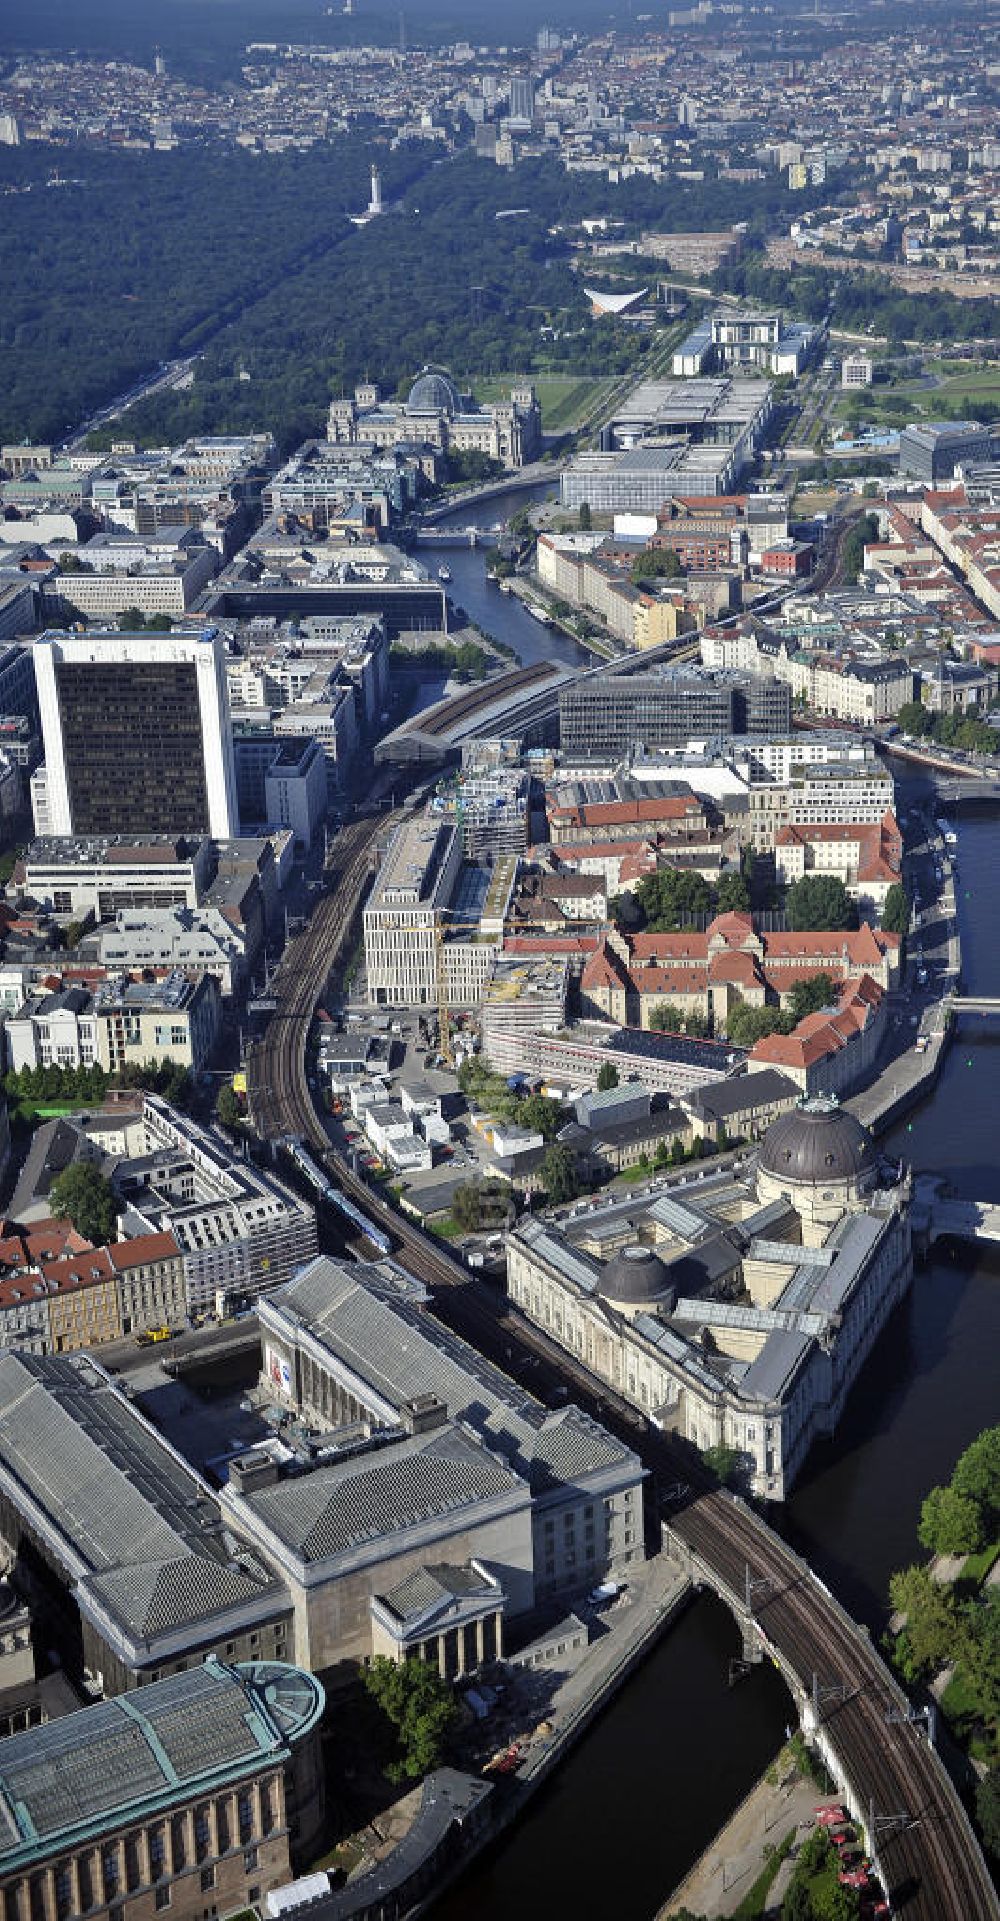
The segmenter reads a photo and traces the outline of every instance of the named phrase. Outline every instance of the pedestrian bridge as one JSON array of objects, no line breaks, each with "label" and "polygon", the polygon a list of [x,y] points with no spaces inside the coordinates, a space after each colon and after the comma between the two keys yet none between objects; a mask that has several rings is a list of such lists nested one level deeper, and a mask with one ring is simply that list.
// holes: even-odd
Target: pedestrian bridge
[{"label": "pedestrian bridge", "polygon": [[1000,997],[964,994],[950,996],[948,1004],[953,1013],[1000,1014]]},{"label": "pedestrian bridge", "polygon": [[946,1183],[934,1175],[918,1175],[915,1180],[911,1219],[915,1236],[926,1248],[941,1238],[949,1237],[967,1241],[987,1241],[1000,1244],[1000,1204],[966,1199],[948,1193]]}]

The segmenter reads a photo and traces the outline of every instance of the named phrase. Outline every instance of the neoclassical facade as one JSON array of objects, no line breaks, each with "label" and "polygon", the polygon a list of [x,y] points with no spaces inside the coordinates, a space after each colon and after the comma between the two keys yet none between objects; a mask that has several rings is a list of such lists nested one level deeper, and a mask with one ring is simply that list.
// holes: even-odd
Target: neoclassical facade
[{"label": "neoclassical facade", "polygon": [[513,470],[529,463],[541,452],[541,415],[537,397],[530,381],[513,385],[509,400],[479,406],[470,394],[462,395],[447,370],[428,365],[420,371],[404,403],[380,401],[377,385],[367,382],[356,389],[353,399],[334,400],[329,408],[327,434],[329,443],[385,448],[406,444],[431,446],[442,452],[479,452]]},{"label": "neoclassical facade", "polygon": [[260,1905],[269,1890],[290,1880],[294,1864],[316,1847],[323,1816],[323,1777],[317,1730],[326,1697],[314,1676],[283,1664],[226,1665],[211,1658],[203,1666],[0,1741],[0,1789],[6,1816],[0,1840],[0,1887],[5,1921],[70,1921],[84,1913],[110,1921],[149,1921],[163,1911],[183,1921]]},{"label": "neoclassical facade", "polygon": [[556,1221],[537,1217],[523,1221],[508,1239],[508,1290],[512,1301],[553,1338],[659,1426],[704,1449],[735,1448],[750,1488],[761,1497],[781,1501],[791,1488],[815,1439],[834,1430],[847,1396],[875,1340],[912,1281],[908,1170],[883,1162],[868,1132],[832,1099],[807,1100],[773,1122],[764,1135],[754,1176],[749,1180],[724,1172],[649,1196],[586,1206]]}]

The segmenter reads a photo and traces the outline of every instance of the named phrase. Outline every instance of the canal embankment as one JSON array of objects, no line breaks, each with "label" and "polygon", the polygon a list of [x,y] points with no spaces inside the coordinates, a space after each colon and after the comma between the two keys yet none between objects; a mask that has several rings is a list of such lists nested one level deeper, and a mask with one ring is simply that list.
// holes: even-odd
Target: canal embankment
[{"label": "canal embankment", "polygon": [[[683,1909],[711,1921],[720,1921],[735,1914],[748,1892],[790,1834],[795,1848],[815,1826],[816,1784],[802,1775],[786,1749],[753,1787],[659,1910],[655,1921],[666,1921]],[[768,1911],[778,1908],[795,1863],[779,1863],[768,1893]]]},{"label": "canal embankment", "polygon": [[[917,911],[911,932],[902,988],[905,996],[903,1007],[919,1006],[919,1013],[901,1012],[898,1019],[908,1021],[907,1034],[912,1033],[912,1044],[886,1061],[868,1086],[848,1098],[844,1104],[875,1134],[884,1133],[931,1094],[939,1078],[952,1033],[951,998],[959,986],[962,970],[961,942],[952,862],[942,832],[928,818],[923,824],[922,852],[940,868],[942,879],[939,891]],[[920,956],[932,951],[937,955],[934,994],[918,1002]]]}]

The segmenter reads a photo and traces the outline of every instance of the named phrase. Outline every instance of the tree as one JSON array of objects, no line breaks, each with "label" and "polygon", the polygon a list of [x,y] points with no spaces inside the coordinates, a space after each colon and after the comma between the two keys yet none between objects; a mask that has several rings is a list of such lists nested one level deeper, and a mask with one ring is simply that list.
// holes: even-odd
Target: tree
[{"label": "tree", "polygon": [[552,1140],[563,1120],[563,1110],[559,1102],[540,1094],[533,1094],[526,1097],[517,1104],[515,1115],[518,1124],[531,1132],[540,1132],[546,1141]]},{"label": "tree", "polygon": [[732,872],[721,876],[717,892],[716,908],[718,913],[739,912],[749,911],[750,905],[750,891],[746,878],[740,873]]},{"label": "tree", "polygon": [[590,531],[592,528],[592,512],[589,502],[585,501],[580,504],[578,515],[579,530],[583,531]]},{"label": "tree", "polygon": [[841,565],[845,578],[850,581],[856,580],[863,567],[865,546],[877,542],[879,535],[879,521],[877,516],[867,512],[857,521],[845,539],[841,551]]},{"label": "tree", "polygon": [[675,931],[696,919],[704,918],[713,911],[715,900],[711,887],[699,873],[664,868],[642,878],[634,889],[635,899],[651,931]]},{"label": "tree", "polygon": [[678,555],[673,549],[647,549],[635,557],[629,574],[634,585],[640,585],[649,580],[662,579],[675,579],[681,576],[683,571]]},{"label": "tree", "polygon": [[554,1142],[548,1149],[539,1167],[538,1174],[550,1202],[556,1205],[574,1199],[580,1190],[574,1156],[569,1148]]},{"label": "tree", "polygon": [[785,906],[791,931],[824,931],[849,929],[857,926],[857,910],[843,883],[836,875],[808,874],[788,887]]},{"label": "tree", "polygon": [[961,1637],[956,1661],[975,1694],[984,1718],[995,1725],[1000,1711],[1000,1597],[995,1588],[989,1588],[964,1611]]},{"label": "tree", "polygon": [[969,1496],[955,1491],[953,1487],[934,1487],[923,1501],[918,1532],[921,1543],[934,1554],[951,1555],[976,1552],[986,1544],[980,1504]]},{"label": "tree", "polygon": [[651,1031],[678,1033],[684,1031],[684,1016],[675,1004],[668,1002],[655,1003],[649,1012],[647,1024]]},{"label": "tree", "polygon": [[716,1476],[720,1482],[726,1483],[734,1476],[738,1468],[740,1457],[737,1448],[721,1443],[705,1449],[702,1457],[706,1465]]},{"label": "tree", "polygon": [[111,1184],[93,1162],[77,1161],[63,1171],[52,1183],[49,1196],[53,1215],[68,1217],[80,1235],[95,1245],[104,1245],[112,1239],[116,1230],[116,1202]]},{"label": "tree", "polygon": [[978,1782],[976,1790],[976,1814],[985,1845],[995,1858],[1000,1859],[1000,1764],[993,1766],[985,1776]]},{"label": "tree", "polygon": [[789,1010],[796,1025],[809,1015],[829,1006],[836,998],[835,982],[827,971],[820,972],[794,984],[788,996]]},{"label": "tree", "polygon": [[511,1191],[506,1181],[499,1178],[461,1182],[456,1189],[452,1207],[453,1216],[461,1227],[468,1232],[485,1231],[507,1222],[511,1212]]},{"label": "tree", "polygon": [[784,1899],[781,1910],[781,1921],[815,1921],[815,1911],[808,1888],[804,1882],[797,1879],[792,1882]]},{"label": "tree", "polygon": [[943,1587],[932,1579],[926,1567],[915,1565],[893,1574],[890,1580],[890,1597],[895,1610],[906,1617],[905,1634],[913,1665],[917,1673],[934,1672],[953,1656],[959,1627],[956,1603],[950,1589]]},{"label": "tree", "polygon": [[911,906],[906,890],[901,882],[895,882],[888,889],[882,915],[882,929],[904,938],[908,934],[911,920]]},{"label": "tree", "polygon": [[775,1006],[754,1007],[740,1000],[731,1008],[727,1017],[726,1030],[728,1039],[740,1047],[752,1047],[760,1040],[768,1037],[775,1032],[788,1033],[795,1023],[791,1014]]},{"label": "tree", "polygon": [[219,1092],[216,1103],[216,1117],[222,1127],[231,1132],[237,1128],[242,1118],[242,1112],[238,1098],[230,1082],[224,1082]]},{"label": "tree", "polygon": [[599,1069],[597,1079],[597,1091],[601,1092],[613,1090],[619,1086],[619,1074],[615,1065],[610,1062],[604,1062]]},{"label": "tree", "polygon": [[959,1459],[952,1477],[951,1486],[956,1493],[966,1496],[978,1504],[988,1538],[995,1538],[1000,1522],[1000,1426],[985,1429]]},{"label": "tree", "polygon": [[384,1656],[376,1656],[362,1675],[364,1688],[396,1729],[401,1755],[387,1770],[390,1780],[418,1779],[440,1764],[457,1712],[451,1689],[434,1668],[415,1657],[398,1664]]},{"label": "tree", "polygon": [[933,724],[932,716],[920,701],[905,703],[898,712],[897,721],[903,733],[920,737],[930,732]]}]

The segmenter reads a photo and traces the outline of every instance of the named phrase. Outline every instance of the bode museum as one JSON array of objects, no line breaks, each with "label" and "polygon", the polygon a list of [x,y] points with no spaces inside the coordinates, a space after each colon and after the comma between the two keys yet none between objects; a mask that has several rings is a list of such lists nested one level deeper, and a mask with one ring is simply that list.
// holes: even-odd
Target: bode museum
[{"label": "bode museum", "polygon": [[686,1438],[700,1449],[732,1447],[754,1494],[779,1501],[789,1492],[815,1439],[832,1431],[868,1352],[912,1281],[909,1170],[885,1158],[860,1122],[831,1098],[813,1098],[776,1119],[765,1133],[752,1163],[695,1176],[685,1183],[583,1202],[560,1214],[527,1218],[509,1235],[508,1287],[511,1300],[553,1339],[660,1427]]}]

